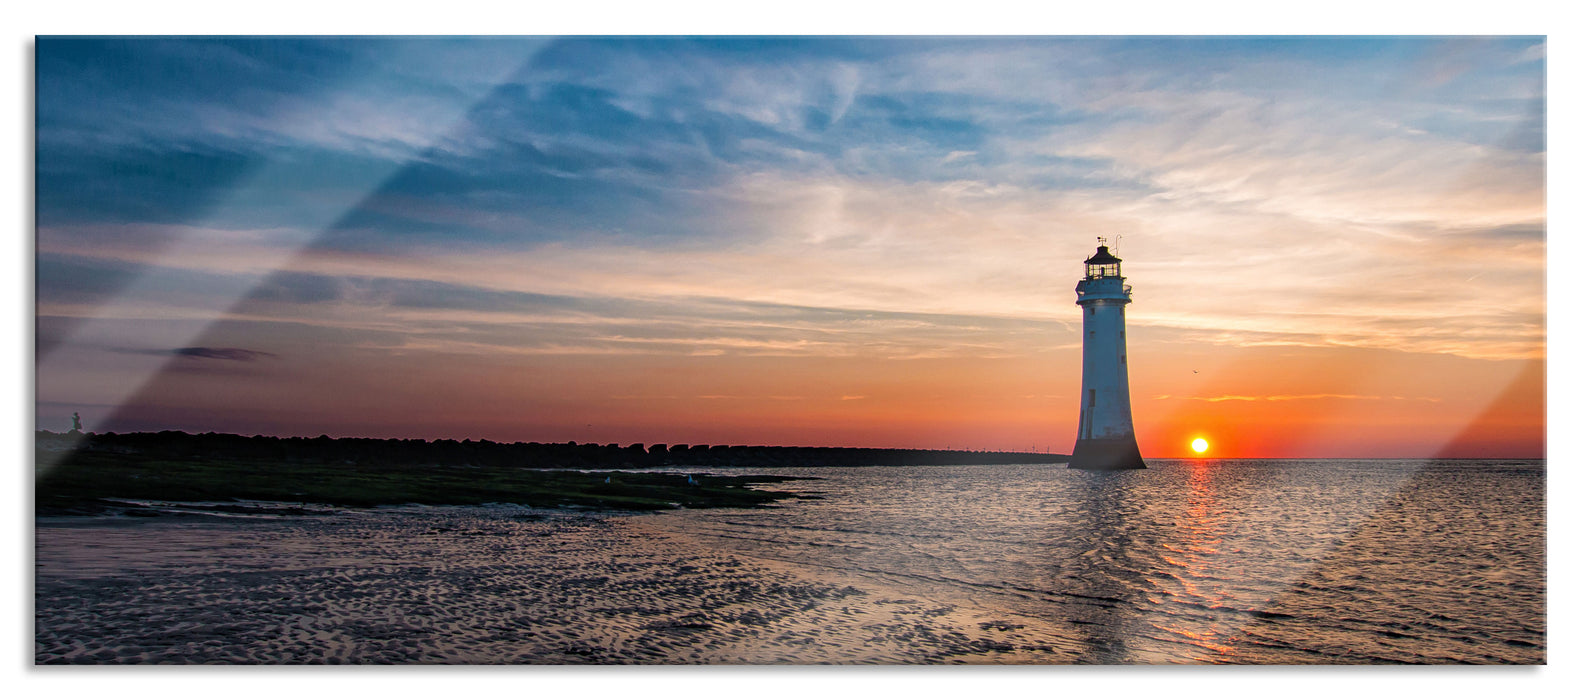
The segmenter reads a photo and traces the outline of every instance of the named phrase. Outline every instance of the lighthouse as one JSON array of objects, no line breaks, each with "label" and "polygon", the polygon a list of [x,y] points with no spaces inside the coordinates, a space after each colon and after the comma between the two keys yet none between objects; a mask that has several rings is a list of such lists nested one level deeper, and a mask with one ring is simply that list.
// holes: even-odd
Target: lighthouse
[{"label": "lighthouse", "polygon": [[1125,332],[1125,306],[1131,302],[1131,289],[1121,274],[1120,259],[1111,254],[1101,237],[1096,253],[1085,261],[1086,273],[1076,288],[1083,319],[1083,363],[1081,399],[1077,439],[1069,464],[1069,468],[1101,470],[1146,468],[1136,442],[1130,405]]}]

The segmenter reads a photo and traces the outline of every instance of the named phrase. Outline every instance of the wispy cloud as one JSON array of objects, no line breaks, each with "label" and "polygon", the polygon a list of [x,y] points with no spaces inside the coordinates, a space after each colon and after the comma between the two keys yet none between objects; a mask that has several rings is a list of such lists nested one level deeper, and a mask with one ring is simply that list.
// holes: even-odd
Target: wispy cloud
[{"label": "wispy cloud", "polygon": [[115,352],[140,355],[172,356],[202,360],[216,360],[238,362],[253,362],[260,359],[269,359],[278,358],[276,354],[264,351],[230,347],[208,347],[196,346],[170,349],[154,349],[110,348]]},{"label": "wispy cloud", "polygon": [[243,362],[251,362],[263,358],[275,358],[275,354],[267,352],[242,348],[183,347],[174,349],[170,353],[181,357]]},{"label": "wispy cloud", "polygon": [[1152,397],[1156,400],[1180,400],[1201,401],[1213,403],[1229,401],[1270,401],[1274,402],[1323,400],[1400,401],[1416,401],[1439,402],[1440,398],[1426,397],[1415,397],[1320,393],[1319,394],[1283,395],[1259,395],[1178,396],[1160,395]]}]

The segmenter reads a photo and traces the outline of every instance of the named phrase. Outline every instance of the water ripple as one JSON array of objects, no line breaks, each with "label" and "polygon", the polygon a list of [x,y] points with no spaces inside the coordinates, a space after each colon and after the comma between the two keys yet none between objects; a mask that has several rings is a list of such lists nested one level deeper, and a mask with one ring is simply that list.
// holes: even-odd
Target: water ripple
[{"label": "water ripple", "polygon": [[827,481],[801,482],[824,498],[773,511],[720,513],[703,511],[653,516],[654,524],[749,554],[829,570],[884,576],[940,602],[970,604],[1053,621],[1080,619],[1089,643],[1083,661],[1103,663],[1208,662],[1251,663],[1542,663],[1544,659],[1544,461],[1157,460],[1145,472],[1090,473],[1045,466],[796,469]]}]

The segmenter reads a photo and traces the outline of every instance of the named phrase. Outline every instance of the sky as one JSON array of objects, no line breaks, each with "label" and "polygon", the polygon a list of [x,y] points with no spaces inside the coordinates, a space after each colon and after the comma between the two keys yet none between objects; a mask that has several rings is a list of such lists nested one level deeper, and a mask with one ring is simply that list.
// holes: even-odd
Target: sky
[{"label": "sky", "polygon": [[91,430],[688,444],[836,445],[1070,452],[1078,414],[1081,341],[1074,286],[1101,235],[1118,252],[1135,297],[1127,312],[1133,415],[1145,457],[1183,457],[1198,436],[1220,457],[1483,457],[1545,454],[1546,56],[1542,37],[128,39],[39,38],[36,43],[36,427],[64,431],[77,411]]}]

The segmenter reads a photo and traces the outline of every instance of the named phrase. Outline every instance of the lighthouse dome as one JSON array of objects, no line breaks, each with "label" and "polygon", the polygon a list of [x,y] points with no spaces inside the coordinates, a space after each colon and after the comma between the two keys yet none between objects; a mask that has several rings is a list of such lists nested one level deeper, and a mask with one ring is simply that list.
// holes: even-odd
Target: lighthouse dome
[{"label": "lighthouse dome", "polygon": [[1096,254],[1084,261],[1089,265],[1101,265],[1116,264],[1122,261],[1110,253],[1106,245],[1098,246]]}]

